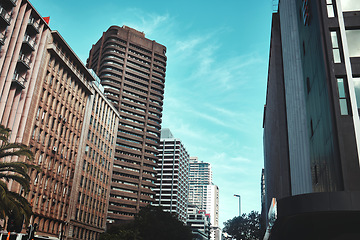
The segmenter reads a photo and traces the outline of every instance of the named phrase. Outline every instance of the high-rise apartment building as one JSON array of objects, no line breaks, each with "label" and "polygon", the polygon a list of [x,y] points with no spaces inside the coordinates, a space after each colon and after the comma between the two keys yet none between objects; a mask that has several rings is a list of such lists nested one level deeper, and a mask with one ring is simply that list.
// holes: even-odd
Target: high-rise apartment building
[{"label": "high-rise apartment building", "polygon": [[215,239],[219,239],[220,235],[219,230],[219,188],[212,183],[212,173],[211,164],[199,161],[197,157],[190,157],[189,188],[189,204],[197,206],[200,210],[207,212],[206,213],[209,217],[209,221],[211,225],[211,232],[210,236],[212,240]]},{"label": "high-rise apartment building", "polygon": [[160,145],[158,149],[159,153],[158,158],[158,162],[156,170],[157,172],[157,179],[155,183],[156,200],[154,205],[163,207],[165,211],[168,211],[177,215],[180,221],[186,222],[188,201],[189,183],[189,155],[181,141],[175,138],[167,127],[161,130]]},{"label": "high-rise apartment building", "polygon": [[119,110],[120,116],[112,178],[108,216],[109,222],[131,220],[141,207],[154,202],[155,198],[154,183],[156,179],[157,149],[159,145],[164,88],[166,65],[166,47],[146,38],[144,33],[128,27],[111,26],[91,49],[87,64],[89,68],[93,69],[100,78],[106,96],[114,105]]},{"label": "high-rise apartment building", "polygon": [[206,163],[202,161],[199,161],[197,157],[190,157],[189,165],[190,169],[189,176],[189,203],[198,206],[202,210],[206,210],[207,191],[208,192],[207,188],[212,182],[212,174],[211,167],[210,163]]},{"label": "high-rise apartment building", "polygon": [[[48,25],[27,0],[10,0],[0,2],[0,93],[0,123],[11,129],[10,141],[25,144],[35,153],[31,164],[38,165],[42,171],[32,170],[30,174],[30,192],[25,196],[31,204],[34,213],[30,220],[30,224],[38,224],[37,234],[46,237],[60,237],[64,239],[96,239],[105,229],[108,197],[115,140],[119,116],[114,107],[101,94],[95,85],[96,77],[84,65],[57,31],[51,31]],[[9,187],[12,191],[23,192],[18,184],[10,182]],[[13,158],[5,160],[12,161],[24,161],[24,158]]]},{"label": "high-rise apartment building", "polygon": [[360,2],[351,0],[301,1],[279,1],[278,11],[273,14],[267,93],[264,115],[264,147],[265,167],[264,172],[265,192],[264,203],[268,216],[267,220],[268,228],[264,239],[359,239],[360,232],[356,226],[360,223],[360,170],[359,166],[360,156],[360,121],[359,117],[360,81]]},{"label": "high-rise apartment building", "polygon": [[207,186],[206,203],[206,213],[210,215],[211,230],[210,231],[210,239],[213,240],[220,240],[219,216],[219,187],[216,185],[212,184]]}]

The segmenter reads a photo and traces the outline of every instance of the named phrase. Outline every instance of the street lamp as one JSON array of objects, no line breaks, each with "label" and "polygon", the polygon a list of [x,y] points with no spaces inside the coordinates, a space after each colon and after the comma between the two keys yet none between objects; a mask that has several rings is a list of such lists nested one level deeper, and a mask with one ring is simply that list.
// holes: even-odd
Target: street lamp
[{"label": "street lamp", "polygon": [[238,197],[239,199],[239,218],[241,215],[241,196],[236,194],[234,194],[234,197]]}]

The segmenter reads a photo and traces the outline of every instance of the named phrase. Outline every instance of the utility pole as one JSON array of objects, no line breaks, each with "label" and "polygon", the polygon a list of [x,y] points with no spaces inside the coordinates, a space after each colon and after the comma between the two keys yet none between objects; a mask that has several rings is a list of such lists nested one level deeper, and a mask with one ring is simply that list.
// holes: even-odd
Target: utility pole
[{"label": "utility pole", "polygon": [[240,195],[234,194],[234,196],[239,198],[239,218],[241,215],[241,196]]}]

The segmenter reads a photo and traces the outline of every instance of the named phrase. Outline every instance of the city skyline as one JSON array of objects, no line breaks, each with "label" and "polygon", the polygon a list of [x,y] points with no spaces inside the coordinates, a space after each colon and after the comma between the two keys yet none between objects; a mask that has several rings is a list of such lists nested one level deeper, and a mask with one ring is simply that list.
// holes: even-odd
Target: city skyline
[{"label": "city skyline", "polygon": [[160,2],[156,5],[142,1],[132,4],[123,2],[115,5],[115,1],[108,1],[101,6],[97,6],[95,1],[87,1],[85,9],[83,1],[74,2],[64,1],[56,3],[36,0],[31,2],[43,17],[50,16],[50,27],[60,33],[84,63],[92,46],[107,28],[113,25],[125,25],[144,32],[146,37],[166,46],[168,59],[162,127],[171,129],[175,136],[183,140],[191,156],[198,156],[199,160],[212,163],[214,173],[213,177],[220,190],[220,224],[238,214],[238,199],[233,197],[234,193],[242,195],[242,212],[260,211],[260,189],[261,169],[263,165],[262,142],[262,119],[267,73],[271,8],[271,1],[262,1],[263,7],[259,8],[260,2],[242,4],[231,0],[229,5],[219,5],[212,3],[205,5],[182,2],[182,4]]}]

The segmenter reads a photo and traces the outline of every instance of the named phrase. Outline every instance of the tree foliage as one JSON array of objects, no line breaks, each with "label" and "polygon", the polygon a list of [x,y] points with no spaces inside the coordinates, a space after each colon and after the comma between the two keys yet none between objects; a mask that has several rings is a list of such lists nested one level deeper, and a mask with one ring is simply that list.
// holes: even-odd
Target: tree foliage
[{"label": "tree foliage", "polygon": [[260,214],[256,211],[252,211],[252,212],[246,215],[247,214],[242,214],[242,216],[236,217],[225,222],[224,223],[224,227],[223,231],[226,232],[234,237],[238,240],[259,240],[260,238]]},{"label": "tree foliage", "polygon": [[38,168],[24,162],[18,162],[6,161],[6,158],[16,156],[20,157],[24,156],[28,159],[32,159],[33,155],[26,145],[15,143],[10,143],[8,139],[10,135],[10,129],[3,127],[5,126],[0,125],[0,219],[5,219],[10,216],[21,223],[24,217],[27,223],[32,213],[32,210],[30,204],[24,196],[8,189],[8,182],[15,182],[20,184],[24,193],[28,192],[30,188],[30,178],[27,171],[31,168]]},{"label": "tree foliage", "polygon": [[164,212],[161,207],[155,207],[149,205],[148,207],[142,208],[136,216],[134,220],[125,224],[114,225],[110,227],[108,231],[100,236],[100,240],[114,240],[116,239],[133,240],[192,240],[192,234],[190,228],[178,220],[176,216],[168,212]]}]

